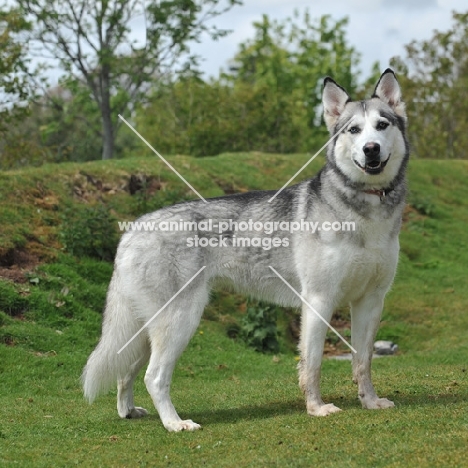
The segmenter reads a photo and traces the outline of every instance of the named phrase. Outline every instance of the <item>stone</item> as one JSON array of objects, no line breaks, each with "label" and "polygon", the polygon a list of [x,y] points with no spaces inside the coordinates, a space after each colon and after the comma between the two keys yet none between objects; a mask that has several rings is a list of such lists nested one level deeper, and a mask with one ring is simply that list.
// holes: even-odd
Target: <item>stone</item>
[{"label": "stone", "polygon": [[374,352],[378,355],[392,355],[396,353],[398,349],[398,345],[390,341],[380,340],[374,343]]}]

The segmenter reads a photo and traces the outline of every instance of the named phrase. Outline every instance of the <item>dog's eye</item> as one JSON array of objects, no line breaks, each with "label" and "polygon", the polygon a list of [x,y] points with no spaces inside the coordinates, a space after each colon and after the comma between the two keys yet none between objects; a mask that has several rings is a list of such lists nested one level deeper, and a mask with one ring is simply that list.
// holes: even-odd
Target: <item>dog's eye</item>
[{"label": "dog's eye", "polygon": [[376,128],[378,129],[376,130],[384,130],[390,125],[386,122],[381,121],[381,122],[378,123]]},{"label": "dog's eye", "polygon": [[360,132],[360,128],[356,126],[354,126],[350,128],[349,131],[352,134],[356,134]]}]

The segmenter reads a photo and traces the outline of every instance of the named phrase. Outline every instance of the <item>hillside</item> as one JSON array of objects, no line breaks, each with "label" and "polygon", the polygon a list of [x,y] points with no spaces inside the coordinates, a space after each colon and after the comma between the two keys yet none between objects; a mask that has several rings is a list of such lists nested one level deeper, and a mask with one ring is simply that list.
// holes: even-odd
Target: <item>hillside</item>
[{"label": "hillside", "polygon": [[[400,263],[395,284],[386,301],[379,338],[392,340],[399,344],[400,355],[376,364],[376,384],[403,408],[377,415],[359,410],[346,363],[328,360],[324,366],[325,394],[343,399],[344,414],[321,423],[306,417],[301,396],[297,388],[293,347],[284,344],[276,357],[253,352],[243,342],[227,338],[227,329],[245,312],[245,299],[223,293],[215,294],[197,334],[179,364],[173,390],[182,411],[208,428],[203,433],[176,438],[165,435],[140,381],[137,392],[152,415],[145,421],[118,421],[112,395],[102,398],[91,408],[83,401],[78,379],[86,358],[98,339],[106,289],[112,269],[111,259],[118,237],[116,220],[131,220],[145,212],[196,196],[157,158],[140,158],[103,162],[51,165],[0,174],[0,369],[4,390],[0,398],[0,438],[8,449],[2,456],[8,465],[21,460],[23,466],[33,465],[39,456],[45,461],[34,466],[99,463],[118,466],[172,461],[175,467],[205,462],[210,466],[248,466],[254,460],[271,463],[299,456],[303,467],[313,463],[334,467],[362,431],[362,438],[373,438],[372,449],[362,444],[345,466],[408,466],[408,457],[418,456],[420,466],[462,466],[460,449],[468,443],[467,434],[468,290],[466,283],[468,263],[468,161],[412,160],[409,171],[410,194],[401,237]],[[311,155],[241,154],[199,159],[179,156],[169,160],[205,198],[249,190],[280,188]],[[344,448],[333,452],[326,439],[339,424]],[[319,157],[300,176],[297,182],[316,173],[324,161]],[[395,449],[392,456],[378,434],[385,434]],[[348,432],[344,427],[360,417],[361,425]],[[394,431],[404,430],[409,440],[395,439]],[[240,434],[254,434],[251,441],[240,438]],[[271,429],[271,441],[263,425]],[[372,425],[380,425],[375,435]],[[207,449],[197,452],[197,444]]]}]

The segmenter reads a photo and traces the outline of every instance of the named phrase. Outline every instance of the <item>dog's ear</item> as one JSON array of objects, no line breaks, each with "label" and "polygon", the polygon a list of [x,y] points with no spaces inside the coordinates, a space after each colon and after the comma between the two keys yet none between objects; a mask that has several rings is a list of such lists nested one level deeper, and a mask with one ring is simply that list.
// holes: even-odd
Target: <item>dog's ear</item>
[{"label": "dog's ear", "polygon": [[400,86],[392,69],[387,68],[381,76],[371,97],[380,99],[392,107],[397,114],[406,119],[405,105],[402,99]]},{"label": "dog's ear", "polygon": [[326,77],[324,81],[324,86],[322,100],[324,111],[324,119],[329,131],[332,132],[337,121],[344,109],[347,102],[351,101],[351,99],[347,92],[332,79],[330,77]]}]

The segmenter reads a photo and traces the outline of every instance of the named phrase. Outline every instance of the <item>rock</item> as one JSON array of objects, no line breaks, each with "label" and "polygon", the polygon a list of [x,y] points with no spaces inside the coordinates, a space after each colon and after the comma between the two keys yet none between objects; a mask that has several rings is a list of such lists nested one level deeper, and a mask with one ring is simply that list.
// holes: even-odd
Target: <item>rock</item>
[{"label": "rock", "polygon": [[398,349],[398,345],[390,341],[378,340],[380,341],[375,342],[374,345],[374,350],[377,355],[392,355],[396,353]]},{"label": "rock", "polygon": [[[380,340],[374,343],[374,351],[373,358],[381,358],[379,357],[394,355],[398,350],[398,345],[390,341]],[[340,360],[352,360],[352,354],[350,353],[340,355],[328,356],[329,359]]]}]

